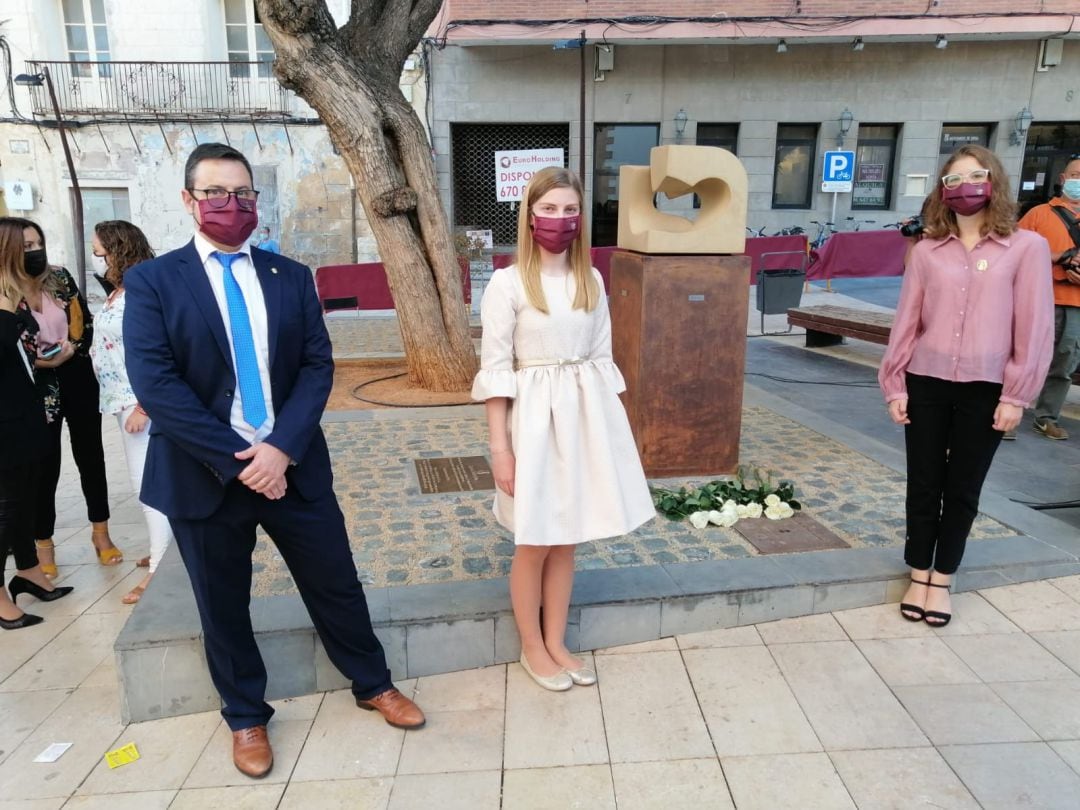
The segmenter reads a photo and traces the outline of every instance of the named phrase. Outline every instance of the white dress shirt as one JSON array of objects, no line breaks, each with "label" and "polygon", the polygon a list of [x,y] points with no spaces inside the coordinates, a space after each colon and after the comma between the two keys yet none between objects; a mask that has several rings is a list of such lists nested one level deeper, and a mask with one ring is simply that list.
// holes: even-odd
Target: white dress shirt
[{"label": "white dress shirt", "polygon": [[[230,420],[232,428],[245,440],[254,444],[266,438],[273,429],[275,417],[270,385],[268,323],[265,300],[251,257],[249,245],[245,243],[236,252],[242,255],[231,264],[232,272],[243,294],[248,312],[267,415],[266,421],[257,430],[244,420],[242,397],[238,382],[234,384]],[[224,271],[220,262],[212,254],[218,250],[203,237],[201,233],[195,232],[194,243],[206,272],[222,318],[229,343],[235,371],[236,365],[236,354],[232,339],[231,326],[223,278]]]}]

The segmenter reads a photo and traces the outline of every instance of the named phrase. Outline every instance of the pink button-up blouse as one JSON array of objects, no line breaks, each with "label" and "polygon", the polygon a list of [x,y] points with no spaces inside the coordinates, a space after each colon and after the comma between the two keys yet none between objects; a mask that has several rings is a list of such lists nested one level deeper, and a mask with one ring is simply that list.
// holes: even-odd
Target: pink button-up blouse
[{"label": "pink button-up blouse", "polygon": [[1003,383],[1001,402],[1025,407],[1041,390],[1050,363],[1054,337],[1054,316],[1049,247],[1045,239],[1034,232],[1019,230],[1007,237],[991,235],[982,239],[969,253],[957,236],[922,240],[911,250],[888,346],[879,371],[879,382],[887,402],[907,397],[905,372],[957,382],[983,381]]}]

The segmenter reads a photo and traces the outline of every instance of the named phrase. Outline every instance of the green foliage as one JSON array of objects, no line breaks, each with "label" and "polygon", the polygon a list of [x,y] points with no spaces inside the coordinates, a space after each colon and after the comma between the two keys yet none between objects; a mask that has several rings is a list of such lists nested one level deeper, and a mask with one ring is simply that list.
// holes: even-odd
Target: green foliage
[{"label": "green foliage", "polygon": [[774,484],[771,474],[767,473],[763,476],[756,468],[750,471],[740,465],[734,478],[725,480],[715,480],[695,489],[682,487],[678,490],[650,487],[654,505],[657,511],[671,520],[681,520],[696,512],[719,510],[728,499],[740,505],[758,503],[764,507],[766,497],[774,493],[794,510],[801,510],[801,504],[794,499],[795,489],[792,481],[782,480]]}]

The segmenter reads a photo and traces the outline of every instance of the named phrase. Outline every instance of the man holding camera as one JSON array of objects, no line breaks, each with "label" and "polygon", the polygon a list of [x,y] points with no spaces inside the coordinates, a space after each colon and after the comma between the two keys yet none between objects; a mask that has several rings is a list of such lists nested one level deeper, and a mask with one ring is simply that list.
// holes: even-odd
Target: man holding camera
[{"label": "man holding camera", "polygon": [[1057,423],[1071,384],[1071,376],[1080,361],[1080,154],[1073,154],[1060,177],[1062,192],[1048,203],[1032,208],[1019,222],[1020,227],[1039,233],[1048,241],[1051,250],[1055,311],[1055,342],[1053,356],[1046,380],[1035,406],[1034,430],[1052,440],[1068,440],[1068,432]]}]

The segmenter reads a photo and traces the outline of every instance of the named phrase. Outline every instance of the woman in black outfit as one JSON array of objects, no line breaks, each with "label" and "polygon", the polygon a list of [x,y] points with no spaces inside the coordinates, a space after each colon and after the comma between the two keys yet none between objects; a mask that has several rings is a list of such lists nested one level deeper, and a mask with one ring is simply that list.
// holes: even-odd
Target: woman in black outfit
[{"label": "woman in black outfit", "polygon": [[54,587],[39,566],[34,546],[33,523],[36,505],[35,492],[42,461],[48,451],[49,437],[43,404],[34,384],[32,363],[37,352],[27,323],[34,320],[26,313],[23,291],[31,281],[24,271],[23,226],[9,218],[0,218],[0,392],[0,439],[5,450],[0,456],[0,581],[3,576],[9,554],[14,555],[17,574],[8,582],[9,591],[0,586],[0,628],[7,630],[23,628],[42,622],[41,617],[25,613],[16,606],[19,594],[28,593],[44,601],[59,599],[71,592],[72,587]]},{"label": "woman in black outfit", "polygon": [[[49,453],[44,461],[38,493],[34,527],[38,557],[47,575],[57,576],[53,539],[56,515],[55,500],[61,465],[61,436],[63,420],[67,421],[73,454],[77,467],[92,529],[91,539],[100,565],[117,565],[123,561],[122,552],[114,546],[108,531],[109,507],[99,407],[99,388],[89,355],[93,334],[93,322],[84,298],[67,269],[47,264],[44,233],[37,224],[29,220],[12,218],[23,227],[27,274],[31,282],[24,292],[38,351],[35,376],[39,393],[43,399],[50,432]],[[52,357],[44,357],[46,346],[59,343],[61,350]]]}]

